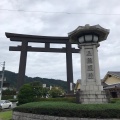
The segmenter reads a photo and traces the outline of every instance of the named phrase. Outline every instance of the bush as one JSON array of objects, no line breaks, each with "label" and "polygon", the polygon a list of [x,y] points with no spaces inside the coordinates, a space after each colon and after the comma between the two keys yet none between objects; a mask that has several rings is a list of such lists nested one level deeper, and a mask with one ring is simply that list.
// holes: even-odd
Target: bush
[{"label": "bush", "polygon": [[23,103],[33,102],[35,97],[34,91],[32,86],[29,84],[24,84],[20,89],[19,93],[18,94],[18,100],[19,104],[25,104]]},{"label": "bush", "polygon": [[120,103],[120,98],[111,98],[110,101],[110,103]]},{"label": "bush", "polygon": [[13,102],[17,102],[19,100],[17,99],[9,99],[9,101]]},{"label": "bush", "polygon": [[61,98],[57,97],[59,98],[40,98],[35,101],[62,101],[71,102],[75,103],[76,102],[76,98],[74,97],[67,97]]},{"label": "bush", "polygon": [[40,101],[42,102],[37,102],[29,103],[22,105],[13,109],[13,111],[17,111],[21,112],[37,114],[48,115],[56,116],[67,117],[71,117],[88,118],[120,118],[120,104],[109,104],[111,103],[107,104],[79,104],[64,102],[54,102],[46,101],[44,102]]},{"label": "bush", "polygon": [[7,100],[15,98],[14,97],[14,95],[2,95],[2,100]]},{"label": "bush", "polygon": [[7,89],[2,91],[2,95],[16,95],[16,91],[14,90]]},{"label": "bush", "polygon": [[54,87],[49,91],[49,95],[53,98],[58,97],[64,94],[64,91],[59,87]]}]

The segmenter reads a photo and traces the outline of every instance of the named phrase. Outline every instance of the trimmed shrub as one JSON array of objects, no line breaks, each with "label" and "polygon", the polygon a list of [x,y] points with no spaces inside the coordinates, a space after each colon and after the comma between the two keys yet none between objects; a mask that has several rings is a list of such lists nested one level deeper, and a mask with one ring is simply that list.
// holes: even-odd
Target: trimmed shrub
[{"label": "trimmed shrub", "polygon": [[20,90],[18,94],[18,101],[19,103],[17,104],[24,104],[29,102],[33,102],[35,97],[34,91],[32,86],[29,84],[24,84],[20,89]]},{"label": "trimmed shrub", "polygon": [[110,101],[110,103],[120,103],[120,98],[111,98]]},{"label": "trimmed shrub", "polygon": [[17,102],[19,100],[17,99],[9,99],[9,101],[13,102]]},{"label": "trimmed shrub", "polygon": [[65,117],[71,117],[88,118],[120,118],[120,104],[109,104],[111,103],[107,104],[79,104],[64,102],[51,102],[45,101],[47,102],[38,102],[28,103],[20,106],[13,109],[13,111],[17,111],[21,112],[37,114],[46,115],[58,116]]},{"label": "trimmed shrub", "polygon": [[62,98],[56,97],[58,98],[40,98],[36,100],[37,102],[40,101],[62,101],[71,102],[75,103],[76,102],[76,98],[74,97],[66,97]]}]

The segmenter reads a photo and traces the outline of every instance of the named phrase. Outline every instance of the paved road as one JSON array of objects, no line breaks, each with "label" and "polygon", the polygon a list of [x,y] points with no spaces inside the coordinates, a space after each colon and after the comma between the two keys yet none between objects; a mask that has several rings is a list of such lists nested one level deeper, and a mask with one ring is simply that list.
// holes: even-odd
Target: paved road
[{"label": "paved road", "polygon": [[16,102],[13,102],[12,108],[15,108],[16,106]]}]

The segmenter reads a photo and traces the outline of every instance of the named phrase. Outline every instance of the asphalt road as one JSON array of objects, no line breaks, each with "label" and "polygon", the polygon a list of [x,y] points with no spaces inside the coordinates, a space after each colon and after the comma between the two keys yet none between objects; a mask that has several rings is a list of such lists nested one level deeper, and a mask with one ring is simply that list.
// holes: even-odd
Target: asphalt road
[{"label": "asphalt road", "polygon": [[13,108],[17,107],[16,106],[16,102],[11,103],[13,104],[12,107]]}]

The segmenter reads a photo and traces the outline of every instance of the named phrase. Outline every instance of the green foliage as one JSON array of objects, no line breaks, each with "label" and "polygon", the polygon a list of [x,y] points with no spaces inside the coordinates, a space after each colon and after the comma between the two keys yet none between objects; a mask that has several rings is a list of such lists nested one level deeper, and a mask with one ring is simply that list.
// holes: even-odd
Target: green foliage
[{"label": "green foliage", "polygon": [[37,98],[42,96],[42,84],[39,82],[36,81],[29,84],[32,86],[35,97]]},{"label": "green foliage", "polygon": [[18,94],[18,104],[22,104],[30,102],[36,101],[43,96],[43,97],[46,96],[47,92],[48,94],[48,89],[47,88],[43,88],[41,83],[40,82],[36,82],[35,80],[35,82],[28,84],[24,84],[21,88]]},{"label": "green foliage", "polygon": [[62,90],[60,87],[53,87],[49,92],[50,96],[54,98],[57,97],[58,97],[64,94],[63,88]]},{"label": "green foliage", "polygon": [[2,95],[2,100],[7,100],[15,98],[14,97],[14,95]]},{"label": "green foliage", "polygon": [[2,100],[7,100],[15,98],[14,97],[15,94],[16,96],[16,91],[15,90],[5,89],[7,90],[3,90],[2,93]]},{"label": "green foliage", "polygon": [[7,89],[2,91],[2,95],[16,95],[16,91],[14,90]]},{"label": "green foliage", "polygon": [[[52,86],[59,86],[63,88],[65,90],[67,90],[67,82],[65,81],[53,79],[46,78],[36,77],[32,78],[32,77],[25,76],[25,83],[30,83],[36,81],[43,83],[41,84],[46,84],[47,86],[47,87],[51,85]],[[17,80],[17,78],[18,74],[10,71],[5,71],[5,74],[6,80],[9,84],[10,82],[10,86],[16,88]]]},{"label": "green foliage", "polygon": [[20,89],[19,93],[18,94],[18,100],[19,104],[25,104],[23,103],[33,102],[35,97],[34,91],[32,86],[29,84],[24,84]]},{"label": "green foliage", "polygon": [[22,105],[13,109],[15,111],[23,112],[28,113],[38,114],[47,115],[58,116],[67,117],[71,117],[88,118],[120,118],[120,104],[114,103],[116,104],[110,104],[112,103],[106,104],[80,104],[65,102],[64,101],[60,102],[61,101],[55,102],[46,101],[42,101],[40,102],[35,102]]},{"label": "green foliage", "polygon": [[120,98],[111,98],[110,101],[110,103],[120,103]]},{"label": "green foliage", "polygon": [[40,98],[36,101],[51,101],[55,102],[60,101],[72,102],[75,103],[76,102],[76,98],[74,97],[65,97],[61,98],[57,97],[58,98],[46,98],[48,99],[44,98]]},{"label": "green foliage", "polygon": [[19,100],[17,99],[9,99],[9,101],[13,102],[17,102]]},{"label": "green foliage", "polygon": [[47,88],[42,88],[42,96],[45,97],[47,96],[49,89]]}]

